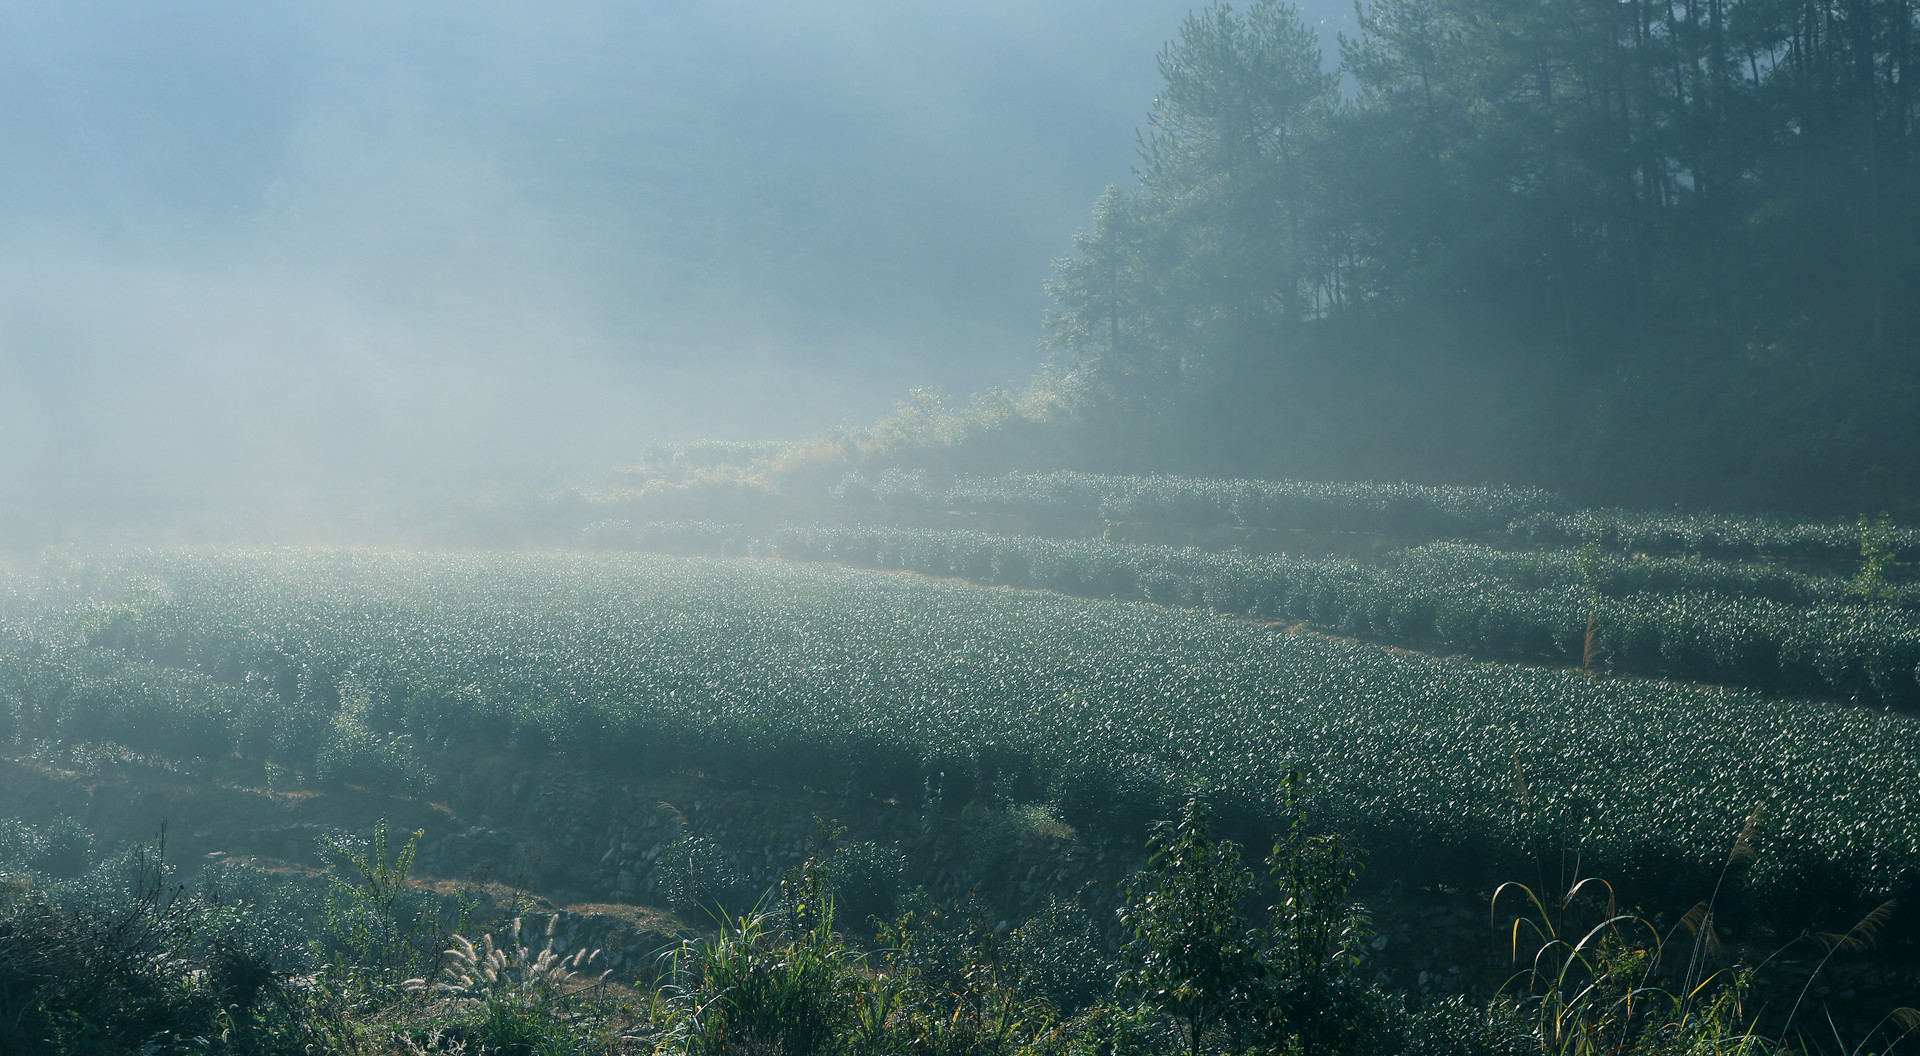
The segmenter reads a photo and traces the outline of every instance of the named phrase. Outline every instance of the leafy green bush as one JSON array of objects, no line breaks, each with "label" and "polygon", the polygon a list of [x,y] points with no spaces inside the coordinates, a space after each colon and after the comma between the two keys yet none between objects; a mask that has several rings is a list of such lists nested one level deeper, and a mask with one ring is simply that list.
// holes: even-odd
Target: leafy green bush
[{"label": "leafy green bush", "polygon": [[659,890],[669,904],[693,915],[718,913],[723,916],[737,914],[758,902],[765,892],[754,886],[744,873],[710,837],[690,833],[683,830],[664,847],[656,863]]},{"label": "leafy green bush", "polygon": [[1228,614],[1306,621],[1338,633],[1491,657],[1520,657],[1586,666],[1590,629],[1613,671],[1849,698],[1904,707],[1920,704],[1920,591],[1905,590],[1890,604],[1862,604],[1847,580],[1689,559],[1597,560],[1584,572],[1580,555],[1566,551],[1513,554],[1468,544],[1439,543],[1398,551],[1379,567],[1344,561],[1212,552],[1187,548],[884,527],[790,527],[756,538],[734,525],[646,525],[634,535],[635,546],[677,553],[750,553],[878,568],[899,568],[986,584],[1034,587],[1083,596],[1127,598],[1210,608]]},{"label": "leafy green bush", "polygon": [[1012,931],[1006,943],[1006,958],[1016,967],[1020,984],[1044,997],[1064,1013],[1073,1015],[1113,995],[1119,966],[1108,953],[1099,920],[1081,903],[1049,894],[1041,911]]},{"label": "leafy green bush", "polygon": [[[1120,920],[1131,934],[1122,984],[1180,1024],[1188,1051],[1198,1056],[1210,1036],[1222,1038],[1228,1051],[1356,1053],[1374,1052],[1388,1030],[1385,998],[1359,979],[1360,951],[1371,936],[1368,916],[1349,899],[1359,868],[1354,850],[1338,835],[1311,836],[1298,812],[1266,861],[1269,882],[1264,892],[1242,861],[1237,844],[1214,837],[1199,799],[1189,799],[1176,820],[1158,823],[1148,842],[1149,864],[1129,886]],[[1243,908],[1257,893],[1272,893],[1272,905],[1251,919]],[[1298,778],[1288,777],[1290,800]]]},{"label": "leafy green bush", "polygon": [[[1051,530],[1084,532],[1108,523],[1145,522],[1190,528],[1246,528],[1383,534],[1408,539],[1502,541],[1532,547],[1560,548],[1579,545],[1600,530],[1600,543],[1613,551],[1742,560],[1761,558],[1809,561],[1850,573],[1862,552],[1863,528],[1850,522],[1798,521],[1772,517],[1621,510],[1577,510],[1561,496],[1536,489],[1501,487],[1444,487],[1362,482],[1328,483],[1092,474],[1068,472],[962,476],[942,487],[921,471],[890,470],[874,476],[850,472],[831,490],[832,497],[850,513],[865,517],[954,512],[1023,517]],[[1870,527],[1890,563],[1920,561],[1920,531],[1875,521]]]},{"label": "leafy green bush", "polygon": [[[1216,790],[1221,814],[1251,832],[1277,816],[1276,790],[1294,760],[1313,760],[1315,815],[1376,848],[1375,867],[1390,874],[1443,862],[1471,881],[1511,869],[1537,851],[1577,843],[1586,858],[1657,893],[1687,888],[1717,855],[1724,817],[1769,801],[1779,822],[1751,879],[1754,911],[1795,923],[1813,915],[1812,901],[1920,893],[1920,800],[1910,778],[1920,736],[1905,719],[1705,688],[1395,653],[1272,631],[1177,609],[965,587],[793,563],[691,561],[638,555],[442,555],[296,551],[170,551],[117,556],[167,583],[174,599],[128,625],[117,653],[79,646],[0,666],[34,705],[21,713],[58,728],[98,661],[137,671],[141,656],[216,657],[240,688],[292,658],[312,688],[355,675],[382,689],[368,720],[442,744],[497,744],[523,727],[586,766],[671,765],[918,800],[932,786],[957,805],[1004,788],[1017,800],[1056,792],[1069,823],[1115,827],[1163,816],[1168,797],[1203,780]],[[203,669],[166,668],[190,713],[240,692]],[[324,692],[262,700],[294,721],[331,714]],[[1536,789],[1535,809],[1521,810],[1506,779],[1518,750]],[[1865,677],[1817,650],[1795,660],[1843,677]]]},{"label": "leafy green bush", "polygon": [[168,912],[158,885],[142,892],[135,906],[110,913],[80,914],[56,905],[23,880],[10,879],[0,897],[0,1049],[10,1052],[65,1052],[96,1048],[131,1052],[154,1034],[184,1028],[190,1033],[213,1021],[217,1014],[209,995],[184,985],[183,973],[168,962],[167,953],[180,922]]},{"label": "leafy green bush", "polygon": [[[1562,546],[1578,543],[1593,534],[1595,524],[1601,525],[1600,540],[1610,550],[1732,559],[1776,558],[1816,562],[1838,569],[1858,562],[1863,534],[1857,524],[1839,521],[1796,521],[1764,516],[1740,517],[1710,514],[1679,514],[1610,509],[1602,511],[1561,512],[1543,511],[1517,518],[1505,532],[1510,540],[1536,546]],[[1920,558],[1920,530],[1895,528],[1885,527],[1885,544],[1891,558],[1910,562]]]},{"label": "leafy green bush", "polygon": [[47,825],[37,827],[15,819],[0,819],[0,872],[13,871],[62,878],[78,877],[96,865],[97,858],[93,834],[72,818],[62,815]]},{"label": "leafy green bush", "polygon": [[896,901],[904,893],[907,862],[905,855],[896,847],[883,847],[872,841],[857,841],[837,848],[827,857],[825,865],[827,878],[840,911],[848,921],[857,923],[872,917],[891,918],[896,908]]},{"label": "leafy green bush", "polygon": [[317,753],[314,770],[319,781],[362,785],[382,791],[405,793],[420,791],[426,780],[426,772],[408,735],[388,732],[375,714],[374,690],[358,678],[348,677],[338,688],[339,701],[332,716],[330,733]]},{"label": "leafy green bush", "polygon": [[287,921],[249,920],[254,906],[228,901],[204,885],[196,891],[174,883],[158,848],[133,845],[115,849],[83,875],[42,886],[27,873],[0,878],[0,1052],[61,1054],[199,1051],[247,1056],[301,1053],[332,1048],[342,1040],[323,993],[292,981],[294,962],[277,961],[259,938]]},{"label": "leafy green bush", "polygon": [[1541,1043],[1532,1032],[1532,1026],[1513,1006],[1503,1003],[1481,1004],[1458,996],[1426,1001],[1405,1017],[1399,1026],[1398,1049],[1408,1056],[1538,1056]]}]

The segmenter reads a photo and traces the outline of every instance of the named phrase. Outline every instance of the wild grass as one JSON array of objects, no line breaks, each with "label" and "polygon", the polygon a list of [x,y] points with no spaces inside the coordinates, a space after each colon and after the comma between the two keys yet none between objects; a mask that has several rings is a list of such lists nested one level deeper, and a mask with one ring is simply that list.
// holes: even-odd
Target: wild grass
[{"label": "wild grass", "polygon": [[[1532,1034],[1545,1056],[1592,1056],[1633,1053],[1746,1054],[1835,1053],[1844,1056],[1893,1051],[1920,1022],[1920,1010],[1896,1006],[1858,1038],[1846,1039],[1828,1014],[1831,1039],[1810,1038],[1799,1027],[1799,1013],[1836,954],[1870,950],[1886,928],[1898,904],[1891,899],[1876,906],[1844,932],[1807,931],[1756,962],[1742,962],[1748,950],[1733,951],[1722,940],[1717,910],[1733,871],[1757,860],[1766,810],[1755,807],[1732,842],[1712,891],[1665,930],[1640,912],[1623,910],[1612,885],[1597,877],[1579,876],[1556,899],[1517,881],[1496,888],[1489,907],[1496,932],[1500,930],[1502,899],[1513,896],[1525,906],[1505,929],[1509,958],[1523,966],[1495,999],[1529,1018]],[[1769,965],[1802,942],[1818,948],[1824,955],[1802,982],[1784,1016],[1763,1030],[1765,1008],[1755,1007],[1751,997]],[[1673,962],[1681,942],[1685,943],[1683,962]]]}]

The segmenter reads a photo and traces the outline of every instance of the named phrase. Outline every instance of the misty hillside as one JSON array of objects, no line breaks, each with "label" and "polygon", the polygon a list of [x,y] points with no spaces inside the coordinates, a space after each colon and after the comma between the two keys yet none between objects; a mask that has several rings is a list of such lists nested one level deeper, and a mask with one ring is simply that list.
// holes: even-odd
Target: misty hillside
[{"label": "misty hillside", "polygon": [[880,3],[707,5],[585,3],[541,12],[493,5],[336,5],[321,12],[201,0],[180,5],[23,3],[0,10],[0,128],[12,146],[1,180],[0,438],[10,449],[0,479],[50,503],[61,475],[76,495],[216,487],[244,477],[243,493],[390,471],[595,470],[626,461],[648,440],[793,437],[873,419],[915,384],[961,392],[1019,383],[1034,370],[1047,267],[1104,183],[1124,176],[1156,82],[1152,53],[1186,8],[1170,1],[906,8]]},{"label": "misty hillside", "polygon": [[1339,12],[1281,4],[628,4],[62,5],[0,4],[0,445],[0,1056],[1900,1056],[1920,1042],[1920,417],[1920,251],[1910,0],[1373,0]]}]

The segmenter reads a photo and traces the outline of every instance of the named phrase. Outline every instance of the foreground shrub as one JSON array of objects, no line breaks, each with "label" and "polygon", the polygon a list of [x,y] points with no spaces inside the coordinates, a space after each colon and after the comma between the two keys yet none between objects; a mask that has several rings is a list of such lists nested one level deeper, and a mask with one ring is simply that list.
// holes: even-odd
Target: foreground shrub
[{"label": "foreground shrub", "polygon": [[1125,985],[1179,1023],[1186,1050],[1196,1056],[1212,1042],[1236,1052],[1252,1046],[1264,1051],[1327,1054],[1373,1052],[1385,1038],[1386,1000],[1358,977],[1361,950],[1370,933],[1370,921],[1349,896],[1359,868],[1355,852],[1338,836],[1309,836],[1292,791],[1293,823],[1266,860],[1271,906],[1253,918],[1244,909],[1260,891],[1236,844],[1213,837],[1199,799],[1189,799],[1176,821],[1159,823],[1149,841],[1149,866],[1130,888],[1121,920],[1131,934]]},{"label": "foreground shrub", "polygon": [[169,884],[159,849],[134,846],[106,861],[73,903],[64,903],[20,873],[6,878],[0,892],[0,1053],[29,1055],[210,1052],[247,1056],[332,1050],[348,1041],[329,1012],[329,996],[290,976],[255,948],[232,940],[208,901]]}]

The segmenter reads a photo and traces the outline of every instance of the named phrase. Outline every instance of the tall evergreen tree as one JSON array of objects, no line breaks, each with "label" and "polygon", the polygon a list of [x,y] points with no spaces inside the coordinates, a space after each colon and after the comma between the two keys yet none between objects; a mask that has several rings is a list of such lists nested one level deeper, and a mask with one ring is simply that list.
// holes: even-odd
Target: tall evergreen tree
[{"label": "tall evergreen tree", "polygon": [[[1569,488],[1598,500],[1879,508],[1914,501],[1893,483],[1920,469],[1920,216],[1914,178],[1913,0],[1379,0],[1358,6],[1358,32],[1339,44],[1346,99],[1295,8],[1263,0],[1241,11],[1220,3],[1190,16],[1159,59],[1165,84],[1142,140],[1137,188],[1111,191],[1057,273],[1049,335],[1112,419],[1150,405],[1167,447],[1197,432],[1236,437],[1234,471],[1520,479]],[[1194,459],[1222,444],[1189,442]],[[1394,452],[1435,451],[1422,462]]]}]

